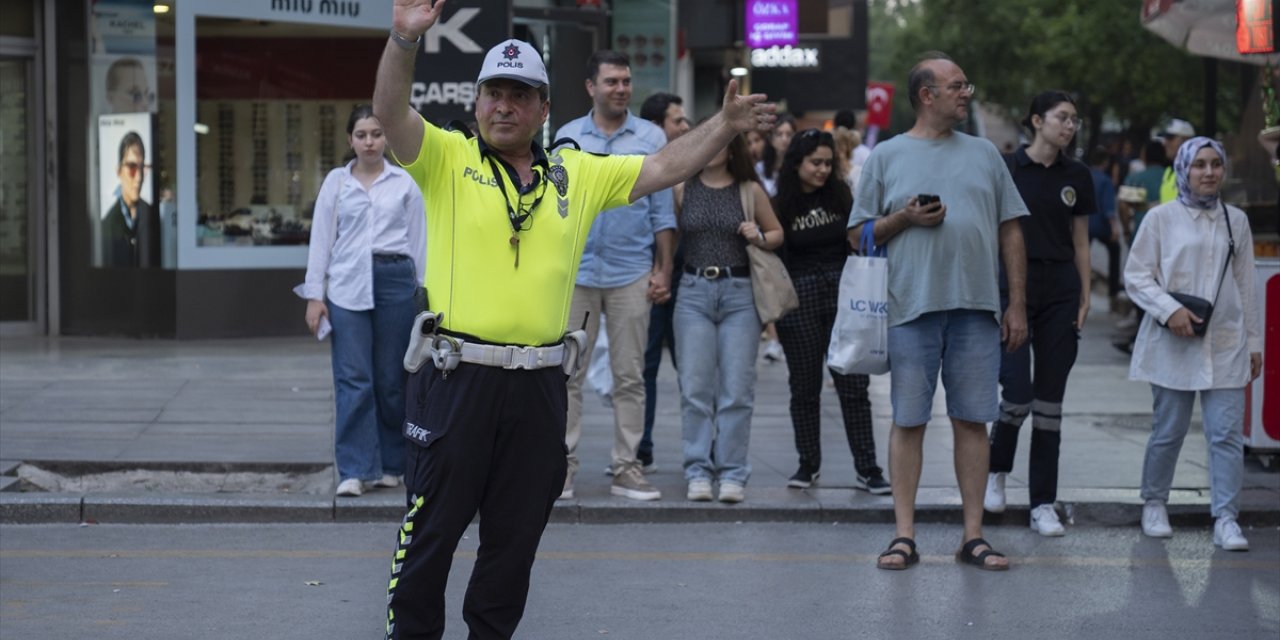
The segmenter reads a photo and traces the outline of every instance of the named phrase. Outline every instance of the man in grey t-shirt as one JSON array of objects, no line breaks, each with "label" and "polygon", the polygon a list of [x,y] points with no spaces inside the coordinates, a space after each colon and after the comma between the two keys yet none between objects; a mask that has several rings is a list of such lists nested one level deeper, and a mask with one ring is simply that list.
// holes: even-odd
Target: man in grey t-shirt
[{"label": "man in grey t-shirt", "polygon": [[[1001,156],[989,141],[952,130],[967,117],[973,86],[960,68],[944,54],[932,52],[912,69],[907,83],[917,120],[910,131],[877,146],[864,166],[849,224],[851,241],[856,247],[864,224],[871,222],[877,245],[888,245],[889,352],[894,423],[889,441],[897,537],[877,562],[882,569],[904,569],[918,561],[914,540],[914,505],[920,476],[924,427],[929,418],[940,369],[946,393],[947,411],[954,428],[956,472],[963,504],[964,534],[959,559],[987,570],[1007,570],[1008,560],[982,539],[981,522],[989,451],[985,424],[997,418],[1000,347],[1014,351],[1028,336],[1024,309],[1025,253],[1018,217],[1028,214]],[[1009,306],[1001,320],[998,281],[1001,257],[1008,277]],[[940,202],[921,204],[917,195],[939,195]]]}]

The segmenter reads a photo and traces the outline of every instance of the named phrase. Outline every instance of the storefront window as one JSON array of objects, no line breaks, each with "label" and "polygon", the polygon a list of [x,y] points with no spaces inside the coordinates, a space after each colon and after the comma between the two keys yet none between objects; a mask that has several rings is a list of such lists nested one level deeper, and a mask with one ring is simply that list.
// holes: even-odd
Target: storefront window
[{"label": "storefront window", "polygon": [[298,25],[287,23],[200,17],[196,19],[197,245],[201,247],[307,245],[316,191],[331,168],[344,164],[348,150],[345,127],[353,105],[371,102],[376,64],[386,41],[384,31]]},{"label": "storefront window", "polygon": [[173,3],[175,192],[179,212],[177,233],[178,265],[181,269],[296,268],[305,265],[313,201],[326,173],[343,162],[348,150],[345,129],[347,117],[355,104],[371,102],[376,69],[390,22],[390,4],[379,0],[349,0],[342,2],[284,2],[253,0],[178,0]]}]

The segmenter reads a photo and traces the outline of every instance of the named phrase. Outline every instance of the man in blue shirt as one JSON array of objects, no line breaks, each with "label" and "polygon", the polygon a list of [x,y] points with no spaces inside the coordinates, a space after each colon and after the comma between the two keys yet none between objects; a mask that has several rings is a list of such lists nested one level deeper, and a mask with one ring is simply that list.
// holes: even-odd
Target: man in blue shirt
[{"label": "man in blue shirt", "polygon": [[[586,324],[588,350],[594,345],[604,314],[614,383],[612,401],[615,414],[615,438],[612,453],[612,494],[638,500],[659,500],[662,494],[645,479],[636,455],[644,428],[645,394],[643,371],[651,304],[669,299],[676,222],[670,189],[641,198],[627,206],[602,212],[591,227],[576,280],[569,320],[571,330]],[[626,55],[604,49],[592,55],[587,64],[586,88],[593,101],[593,109],[586,115],[563,126],[554,137],[574,139],[584,151],[609,154],[653,154],[667,143],[662,129],[630,113],[627,107],[632,95],[630,63]],[[573,498],[573,481],[579,463],[575,452],[581,434],[584,370],[580,368],[569,381],[566,438],[569,466],[561,499]]]}]

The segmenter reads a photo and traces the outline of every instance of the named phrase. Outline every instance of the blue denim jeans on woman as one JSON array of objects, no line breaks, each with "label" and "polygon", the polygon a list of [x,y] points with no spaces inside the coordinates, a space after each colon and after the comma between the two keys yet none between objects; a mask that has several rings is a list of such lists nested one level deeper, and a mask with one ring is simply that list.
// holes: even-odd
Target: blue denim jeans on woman
[{"label": "blue denim jeans on woman", "polygon": [[405,406],[404,395],[405,375],[403,361],[415,312],[414,294],[417,286],[413,260],[403,256],[387,257],[377,256],[373,263],[374,309],[359,311],[348,310],[326,301],[332,326],[331,347],[336,411],[335,458],[339,479],[378,480],[383,474],[403,475],[405,467],[405,446],[402,434]]},{"label": "blue denim jeans on woman", "polygon": [[679,364],[685,480],[706,479],[745,485],[751,470],[747,455],[756,377],[756,359],[761,327],[755,307],[749,278],[727,277],[710,280],[698,275],[684,274],[680,282],[680,293],[674,312],[674,326]]},{"label": "blue denim jeans on woman", "polygon": [[1229,388],[1194,391],[1175,390],[1152,384],[1153,400],[1153,429],[1147,444],[1142,473],[1141,496],[1144,501],[1155,500],[1167,503],[1173,479],[1177,460],[1190,424],[1196,394],[1200,395],[1204,435],[1208,446],[1211,496],[1211,515],[1215,518],[1225,516],[1238,517],[1239,497],[1243,482],[1243,421],[1245,406],[1244,388]]}]

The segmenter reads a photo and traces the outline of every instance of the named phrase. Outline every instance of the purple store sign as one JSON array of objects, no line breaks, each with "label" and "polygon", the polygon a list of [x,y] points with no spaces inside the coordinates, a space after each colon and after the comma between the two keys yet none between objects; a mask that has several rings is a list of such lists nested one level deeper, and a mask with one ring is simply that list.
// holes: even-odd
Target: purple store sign
[{"label": "purple store sign", "polygon": [[747,0],[746,5],[745,30],[747,46],[754,48],[764,48],[775,46],[796,45],[798,40],[797,0]]}]

